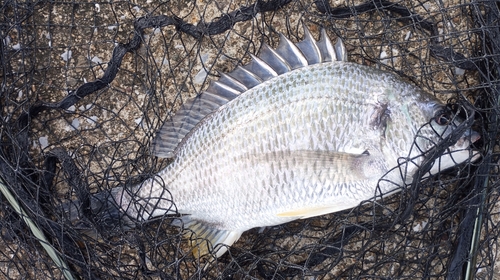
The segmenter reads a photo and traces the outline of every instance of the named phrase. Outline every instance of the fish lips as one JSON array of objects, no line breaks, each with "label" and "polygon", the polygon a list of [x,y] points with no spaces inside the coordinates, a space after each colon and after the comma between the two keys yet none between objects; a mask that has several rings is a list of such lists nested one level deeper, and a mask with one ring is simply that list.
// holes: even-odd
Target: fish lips
[{"label": "fish lips", "polygon": [[455,147],[460,147],[464,149],[469,149],[470,146],[481,138],[480,134],[477,132],[471,129],[470,129],[466,131],[462,137],[458,139],[454,146]]}]

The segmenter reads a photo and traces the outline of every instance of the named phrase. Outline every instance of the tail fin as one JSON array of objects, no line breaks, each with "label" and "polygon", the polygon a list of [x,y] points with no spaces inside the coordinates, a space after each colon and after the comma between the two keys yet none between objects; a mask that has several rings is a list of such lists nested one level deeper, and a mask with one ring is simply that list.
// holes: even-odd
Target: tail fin
[{"label": "tail fin", "polygon": [[88,203],[77,200],[66,203],[61,206],[66,218],[77,228],[89,236],[95,237],[97,232],[103,236],[114,236],[135,227],[135,223],[133,221],[127,214],[122,211],[120,206],[117,202],[114,194],[122,192],[121,188],[115,188],[111,190],[100,192],[91,196]]}]

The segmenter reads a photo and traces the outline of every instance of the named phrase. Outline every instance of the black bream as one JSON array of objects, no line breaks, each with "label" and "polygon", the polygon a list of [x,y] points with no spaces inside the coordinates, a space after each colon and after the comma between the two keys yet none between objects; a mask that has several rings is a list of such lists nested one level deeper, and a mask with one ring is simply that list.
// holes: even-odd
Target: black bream
[{"label": "black bream", "polygon": [[[107,207],[115,207],[131,221],[142,221],[168,214],[175,214],[176,210],[183,215],[177,224],[194,231],[198,238],[210,241],[193,244],[200,255],[207,253],[218,244],[232,245],[244,231],[256,227],[270,226],[352,208],[367,200],[396,191],[410,181],[424,159],[423,153],[431,149],[462,122],[446,109],[445,105],[431,95],[391,73],[374,68],[348,62],[345,48],[340,39],[333,46],[323,29],[320,41],[315,41],[306,28],[304,41],[294,44],[282,35],[276,51],[264,44],[259,55],[246,66],[238,66],[232,73],[224,74],[198,97],[184,104],[173,119],[166,122],[158,134],[155,144],[156,156],[173,158],[173,162],[156,176],[130,189],[117,188],[112,190],[112,201]],[[430,174],[479,157],[478,152],[471,149],[470,144],[480,138],[476,132],[469,130],[453,145],[436,161]],[[221,256],[228,248],[218,245],[214,255]]]}]

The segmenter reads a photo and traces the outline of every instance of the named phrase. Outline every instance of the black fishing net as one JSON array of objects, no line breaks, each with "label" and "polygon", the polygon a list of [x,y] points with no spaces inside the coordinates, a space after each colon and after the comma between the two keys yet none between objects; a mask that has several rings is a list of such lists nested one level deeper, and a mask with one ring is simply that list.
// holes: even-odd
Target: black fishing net
[{"label": "black fishing net", "polygon": [[[243,279],[497,279],[499,221],[499,159],[498,116],[500,112],[500,9],[495,1],[426,0],[412,1],[301,1],[280,0],[258,1],[114,1],[110,2],[46,1],[5,1],[1,4],[0,39],[1,78],[0,119],[0,229],[0,272],[4,278],[21,279],[187,279],[202,278]],[[192,255],[186,239],[169,217],[116,227],[101,218],[88,206],[96,201],[95,194],[119,186],[132,186],[154,175],[170,162],[152,156],[150,147],[155,134],[164,120],[173,115],[182,103],[207,87],[209,81],[249,60],[249,54],[257,54],[263,43],[277,46],[279,31],[296,43],[303,38],[303,22],[317,39],[322,26],[333,39],[340,36],[348,49],[349,60],[393,72],[458,108],[466,120],[462,130],[470,126],[482,136],[474,145],[483,155],[478,161],[461,165],[425,180],[418,176],[399,193],[366,203],[354,209],[276,226],[249,230],[221,257],[211,263]],[[422,165],[422,171],[457,138],[457,132],[429,153],[429,161]],[[67,213],[69,203],[80,209],[80,219],[76,221]],[[164,199],[171,199],[166,190]]]}]

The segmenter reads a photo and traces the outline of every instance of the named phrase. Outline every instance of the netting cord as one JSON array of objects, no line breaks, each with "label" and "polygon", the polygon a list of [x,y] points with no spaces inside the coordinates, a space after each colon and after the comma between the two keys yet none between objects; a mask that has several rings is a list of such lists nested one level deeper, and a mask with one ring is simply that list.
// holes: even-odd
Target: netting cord
[{"label": "netting cord", "polygon": [[[474,111],[472,106],[466,100],[462,100],[462,103],[467,111],[467,118],[449,135],[445,138],[441,140],[442,145],[437,145],[427,152],[424,160],[417,170],[408,189],[410,193],[408,201],[402,214],[398,218],[393,221],[393,226],[399,223],[403,224],[411,215],[416,203],[416,200],[420,191],[420,183],[423,177],[431,168],[436,158],[437,158],[442,154],[462,136],[465,131],[471,127],[474,121]],[[457,234],[458,244],[457,249],[453,258],[449,265],[447,279],[461,279],[462,271],[460,268],[458,275],[456,272],[457,267],[463,268],[462,267],[467,258],[463,256],[467,254],[470,247],[468,245],[471,243],[473,231],[470,230],[471,219],[475,219],[475,213],[472,217],[466,214],[462,220],[460,228]],[[467,213],[478,211],[475,206],[479,205],[478,196],[474,196],[469,202]]]},{"label": "netting cord", "polygon": [[[473,193],[477,194],[470,201],[459,231],[460,238],[458,244],[457,249],[452,259],[447,280],[458,279],[462,275],[464,280],[470,280],[474,279],[477,263],[477,252],[479,247],[482,225],[488,190],[491,188],[490,184],[488,167],[493,160],[492,157],[493,151],[498,135],[500,108],[500,84],[499,80],[500,72],[500,63],[490,63],[497,68],[487,69],[482,69],[480,77],[483,84],[491,84],[491,81],[495,81],[493,85],[486,88],[485,95],[488,97],[482,107],[485,108],[491,108],[491,112],[487,115],[487,124],[485,136],[488,137],[484,148],[485,154],[482,163],[477,173],[483,176],[476,176],[475,179]],[[474,1],[473,7],[475,10],[473,14],[476,15],[475,21],[480,30],[485,26],[490,27],[488,31],[483,33],[484,39],[482,49],[488,54],[496,54],[500,53],[500,28],[490,28],[497,25],[500,13],[498,6],[492,2],[482,2]],[[486,8],[484,14],[484,18],[479,17],[483,14],[482,8]]]},{"label": "netting cord", "polygon": [[421,16],[410,11],[408,8],[389,1],[379,0],[370,1],[360,5],[347,8],[331,8],[331,7],[328,1],[318,0],[315,2],[319,11],[334,19],[348,18],[358,14],[372,11],[376,9],[388,11],[399,15],[401,17],[394,17],[395,20],[409,25],[413,25],[417,28],[429,32],[431,43],[429,47],[431,55],[436,58],[447,62],[459,68],[467,70],[477,70],[477,66],[474,62],[467,58],[462,54],[453,50],[454,49],[442,46],[438,39],[439,35],[437,27],[433,22],[426,20]]},{"label": "netting cord", "polygon": [[[19,133],[17,142],[24,146],[23,151],[28,151],[29,142],[26,128],[30,118],[34,118],[43,111],[51,109],[66,109],[74,105],[81,99],[104,88],[113,81],[118,72],[125,54],[137,50],[143,41],[143,33],[146,28],[156,28],[173,25],[180,31],[199,39],[207,35],[219,34],[228,30],[237,22],[249,20],[259,13],[276,10],[291,2],[291,0],[277,0],[265,2],[259,0],[253,5],[241,7],[233,12],[223,15],[218,19],[209,23],[200,22],[197,26],[185,22],[177,17],[161,16],[147,16],[137,19],[134,25],[135,32],[133,37],[127,44],[119,43],[113,51],[112,57],[105,72],[101,78],[84,84],[57,103],[39,102],[30,107],[27,113],[22,114],[18,120]],[[431,35],[436,33],[437,28],[433,23],[425,20],[420,16],[410,12],[407,8],[387,1],[371,1],[348,8],[331,8],[328,2],[320,0],[314,2],[320,12],[328,16],[330,20],[346,18],[362,13],[373,11],[377,9],[383,9],[401,15],[395,19],[407,23],[415,22],[416,26],[428,31]],[[467,59],[461,54],[440,46],[435,36],[431,36],[435,42],[431,47],[433,55],[464,69],[475,69],[475,64]],[[28,158],[27,154],[23,157]]]},{"label": "netting cord", "polygon": [[[37,170],[26,163],[21,162],[15,171],[13,166],[8,163],[5,158],[8,154],[8,147],[0,151],[3,153],[0,157],[0,175],[4,178],[0,178],[2,182],[3,195],[17,214],[21,216],[30,230],[38,241],[48,253],[49,257],[54,260],[57,267],[62,268],[63,275],[67,274],[66,269],[71,266],[62,264],[60,259],[53,256],[60,256],[51,251],[55,249],[49,244],[60,244],[60,250],[65,260],[71,259],[73,265],[78,266],[81,272],[80,275],[86,276],[86,279],[98,279],[87,267],[82,253],[72,236],[76,236],[75,230],[65,227],[57,222],[47,218],[48,216],[45,211],[52,212],[56,211],[49,199],[45,196],[47,192],[50,192],[44,179],[39,177],[39,173],[24,174],[23,170]],[[30,194],[30,190],[29,186],[35,186],[39,189],[33,190],[36,194]],[[52,243],[48,242],[47,236],[54,241]],[[50,208],[41,209],[45,205],[49,205]],[[16,200],[9,199],[9,195]],[[46,171],[45,176],[51,171]]]},{"label": "netting cord", "polygon": [[50,244],[45,235],[36,224],[26,213],[22,206],[20,205],[4,183],[0,178],[0,191],[20,217],[21,217],[28,226],[33,234],[38,240],[41,245],[45,250],[49,256],[61,271],[66,279],[71,280],[75,279],[72,274],[67,264],[63,260],[60,256],[60,253],[56,251],[54,247]]},{"label": "netting cord", "polygon": [[[113,81],[118,72],[125,54],[137,50],[142,43],[144,30],[148,28],[158,28],[173,25],[181,32],[200,40],[205,36],[220,34],[230,29],[238,22],[247,21],[255,17],[258,13],[278,10],[291,2],[291,0],[276,0],[272,1],[257,1],[254,5],[244,6],[228,14],[224,14],[216,20],[209,23],[201,22],[196,26],[188,23],[175,16],[171,17],[163,15],[142,17],[136,20],[134,26],[135,33],[130,42],[118,44],[113,51],[112,57],[105,72],[102,77],[94,81],[85,83],[76,90],[71,92],[61,101],[54,103],[39,102],[31,107],[28,113],[22,115],[18,121],[22,124],[26,124],[28,118],[36,117],[40,112],[50,109],[66,109],[75,104],[81,99],[104,88]],[[469,70],[477,70],[477,64],[466,58],[463,54],[456,52],[452,49],[441,46],[437,38],[437,28],[435,24],[424,19],[419,15],[413,13],[406,8],[388,1],[369,1],[363,4],[347,8],[331,8],[328,2],[320,0],[314,2],[320,12],[326,15],[328,20],[342,19],[355,16],[361,13],[372,12],[376,10],[386,10],[401,16],[394,19],[407,24],[412,24],[429,32],[432,43],[430,47],[431,55],[454,65],[459,68]]]},{"label": "netting cord", "polygon": [[[85,83],[60,101],[55,103],[38,102],[30,107],[27,113],[21,114],[17,121],[18,132],[16,139],[21,148],[20,160],[21,165],[28,164],[29,130],[29,120],[36,117],[40,112],[51,109],[66,109],[75,104],[81,99],[106,87],[114,80],[120,68],[122,60],[126,53],[136,51],[143,41],[143,31],[147,28],[174,25],[177,30],[200,40],[203,36],[219,34],[229,29],[237,22],[250,20],[258,13],[278,10],[288,4],[292,0],[275,0],[273,1],[257,1],[254,5],[244,6],[230,13],[222,15],[219,19],[209,23],[202,22],[195,26],[184,21],[178,17],[160,16],[146,16],[136,20],[134,26],[135,33],[132,39],[127,43],[118,44],[113,51],[112,57],[102,77],[94,81]],[[382,9],[399,15],[396,20],[413,25],[429,32],[431,36],[431,55],[462,69],[476,70],[478,64],[465,58],[465,56],[441,45],[437,40],[437,29],[434,23],[425,20],[420,16],[411,12],[406,8],[388,1],[369,1],[360,5],[348,8],[331,8],[327,1],[318,0],[314,2],[319,11],[325,15],[329,20],[352,17],[361,13]],[[9,166],[2,163],[2,167]],[[28,201],[23,201],[25,205]]]},{"label": "netting cord", "polygon": [[301,271],[306,268],[310,269],[321,264],[325,261],[335,257],[336,261],[331,263],[326,267],[320,270],[315,270],[315,274],[319,275],[333,269],[334,266],[341,261],[343,251],[342,249],[343,245],[348,243],[353,237],[357,236],[362,232],[368,230],[384,230],[390,228],[390,224],[381,224],[373,228],[371,223],[362,223],[362,224],[347,226],[343,229],[341,233],[333,236],[321,242],[329,245],[325,248],[313,253],[305,260],[295,264],[295,265],[284,269],[280,271],[276,266],[278,264],[266,261],[262,261],[257,264],[257,270],[260,276],[264,279],[270,279],[275,278],[288,279],[296,276]]}]

